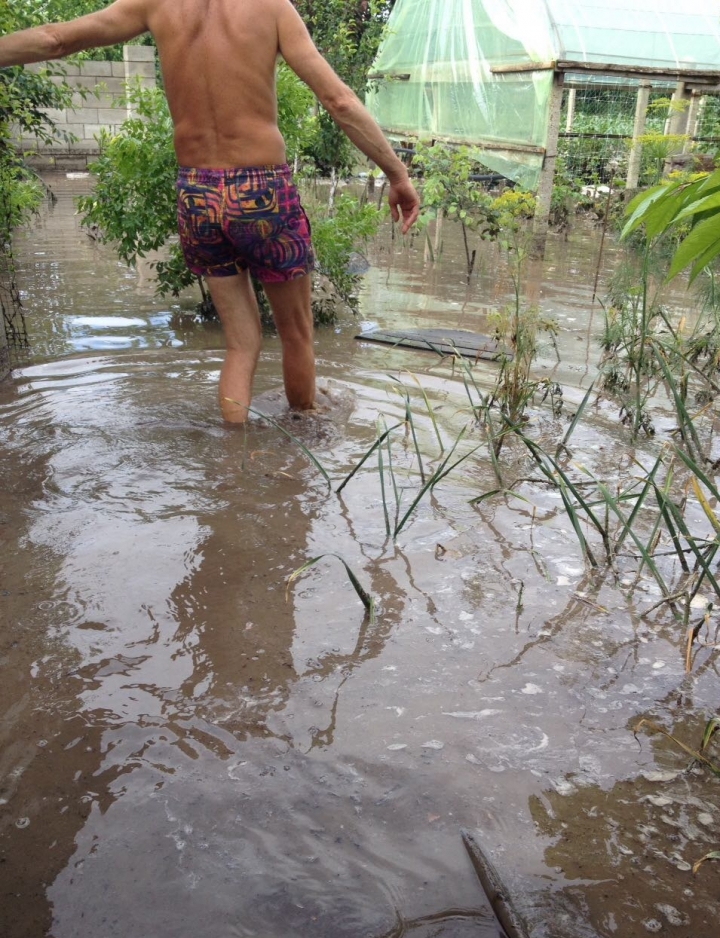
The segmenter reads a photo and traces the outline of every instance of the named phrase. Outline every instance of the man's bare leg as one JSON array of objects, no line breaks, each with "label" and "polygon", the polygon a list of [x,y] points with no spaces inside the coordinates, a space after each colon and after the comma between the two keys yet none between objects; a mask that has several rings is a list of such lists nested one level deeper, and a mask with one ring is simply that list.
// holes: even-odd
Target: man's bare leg
[{"label": "man's bare leg", "polygon": [[263,284],[264,288],[272,309],[275,322],[282,345],[283,376],[286,395],[291,408],[299,410],[313,409],[315,405],[315,362],[313,344],[313,317],[311,305],[311,277],[306,275],[288,282]]},{"label": "man's bare leg", "polygon": [[219,390],[220,407],[225,420],[231,423],[245,423],[248,417],[248,408],[251,402],[253,381],[262,344],[262,331],[257,303],[249,274],[245,271],[237,276],[206,278],[213,302],[222,323],[227,349],[221,372]]}]

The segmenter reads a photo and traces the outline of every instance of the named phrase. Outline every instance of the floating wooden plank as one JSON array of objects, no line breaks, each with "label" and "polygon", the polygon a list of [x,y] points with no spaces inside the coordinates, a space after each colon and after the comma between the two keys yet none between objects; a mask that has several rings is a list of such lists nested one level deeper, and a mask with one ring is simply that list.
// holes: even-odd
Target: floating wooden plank
[{"label": "floating wooden plank", "polygon": [[431,351],[437,354],[450,355],[458,354],[471,359],[497,360],[501,358],[512,358],[509,354],[502,349],[494,338],[488,336],[467,331],[444,329],[387,330],[376,329],[356,335],[356,339],[399,347],[425,351]]}]

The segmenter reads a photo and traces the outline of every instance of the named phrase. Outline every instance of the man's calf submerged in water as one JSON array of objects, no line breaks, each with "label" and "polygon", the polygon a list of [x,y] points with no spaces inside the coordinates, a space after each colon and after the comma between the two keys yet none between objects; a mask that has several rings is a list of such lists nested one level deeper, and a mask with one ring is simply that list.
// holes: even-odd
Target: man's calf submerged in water
[{"label": "man's calf submerged in water", "polygon": [[275,70],[278,54],[305,81],[351,141],[385,172],[390,184],[388,198],[394,220],[402,222],[403,234],[418,220],[419,199],[406,170],[363,105],[320,55],[290,0],[118,0],[103,10],[72,21],[25,30],[0,39],[0,68],[58,58],[89,48],[126,42],[149,30],[156,42],[175,131],[175,149],[181,167],[178,182],[178,218],[181,242],[189,268],[205,278],[224,329],[227,351],[220,378],[220,404],[224,419],[237,424],[246,422],[262,338],[260,320],[250,274],[261,280],[272,309],[283,350],[283,378],[289,406],[301,410],[313,409],[316,395],[310,272],[314,263],[309,226],[286,162],[285,146],[277,124]]}]

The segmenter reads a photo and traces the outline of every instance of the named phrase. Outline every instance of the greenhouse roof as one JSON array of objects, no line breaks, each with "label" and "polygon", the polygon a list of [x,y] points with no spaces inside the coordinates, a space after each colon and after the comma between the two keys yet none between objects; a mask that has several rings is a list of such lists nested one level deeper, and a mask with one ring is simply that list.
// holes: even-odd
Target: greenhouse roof
[{"label": "greenhouse roof", "polygon": [[497,171],[534,186],[548,141],[549,113],[555,73],[571,74],[574,84],[585,74],[589,83],[606,75],[630,80],[663,79],[717,92],[720,84],[720,11],[715,0],[460,0],[397,0],[370,78],[375,79],[367,104],[382,127],[390,134],[478,145],[483,149],[483,162]]},{"label": "greenhouse roof", "polygon": [[631,68],[649,68],[696,72],[720,70],[720,9],[714,0],[615,0],[534,0],[517,2],[501,0],[498,6],[517,9],[530,6],[545,13],[547,27],[550,31],[548,48],[552,48],[551,58],[602,65],[607,64],[625,65]]}]

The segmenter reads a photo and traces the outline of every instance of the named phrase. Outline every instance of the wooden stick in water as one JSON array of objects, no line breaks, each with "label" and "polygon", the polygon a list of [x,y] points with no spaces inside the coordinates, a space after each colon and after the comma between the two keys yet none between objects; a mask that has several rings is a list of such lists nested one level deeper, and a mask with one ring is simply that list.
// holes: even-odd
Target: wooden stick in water
[{"label": "wooden stick in water", "polygon": [[461,832],[464,845],[469,855],[476,872],[497,919],[504,930],[506,938],[530,938],[522,920],[513,905],[508,892],[500,878],[494,866],[482,851],[475,836],[464,828]]}]

